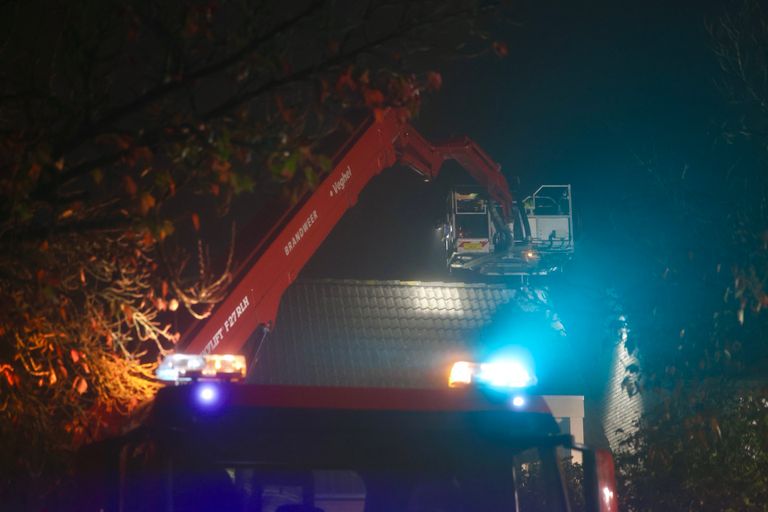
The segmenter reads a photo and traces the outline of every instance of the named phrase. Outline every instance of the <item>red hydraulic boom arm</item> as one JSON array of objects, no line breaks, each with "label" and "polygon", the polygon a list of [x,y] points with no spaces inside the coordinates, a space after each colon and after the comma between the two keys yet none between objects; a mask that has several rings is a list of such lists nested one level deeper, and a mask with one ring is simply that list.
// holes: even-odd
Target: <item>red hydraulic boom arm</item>
[{"label": "red hydraulic boom arm", "polygon": [[332,170],[304,202],[284,215],[267,236],[251,254],[239,273],[234,289],[217,307],[211,316],[180,343],[180,348],[186,353],[242,353],[249,339],[258,331],[263,338],[274,323],[282,295],[306,263],[372,178],[385,169],[399,163],[408,166],[428,179],[436,178],[445,159],[455,159],[487,190],[492,198],[501,205],[505,218],[509,221],[513,199],[499,165],[471,140],[466,138],[438,146],[431,145],[406,121],[407,117],[401,109],[388,109],[377,119],[363,125],[338,154]]}]

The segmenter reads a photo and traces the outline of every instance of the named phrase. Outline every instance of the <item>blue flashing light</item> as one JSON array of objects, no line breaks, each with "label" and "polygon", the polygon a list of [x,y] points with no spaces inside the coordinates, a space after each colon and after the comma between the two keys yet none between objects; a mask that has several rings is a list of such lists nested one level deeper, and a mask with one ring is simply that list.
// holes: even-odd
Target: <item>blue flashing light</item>
[{"label": "blue flashing light", "polygon": [[505,357],[492,360],[486,363],[479,364],[466,361],[458,361],[453,364],[449,377],[449,387],[463,387],[471,385],[487,386],[499,389],[518,389],[532,386],[537,383],[537,379],[532,369],[532,363],[525,364],[530,358],[515,358]]},{"label": "blue flashing light", "polygon": [[477,376],[478,381],[490,386],[498,388],[523,388],[531,386],[536,383],[536,378],[528,368],[521,361],[514,359],[501,359],[485,363],[480,365],[480,370]]},{"label": "blue flashing light", "polygon": [[195,391],[195,397],[199,405],[208,407],[215,406],[220,400],[220,389],[213,383],[203,383],[198,386]]},{"label": "blue flashing light", "polygon": [[515,396],[512,401],[512,405],[519,408],[524,406],[526,402],[525,398],[521,396]]},{"label": "blue flashing light", "polygon": [[174,368],[168,368],[161,366],[156,370],[156,376],[159,380],[169,382],[174,382],[178,381],[179,377],[179,371]]}]

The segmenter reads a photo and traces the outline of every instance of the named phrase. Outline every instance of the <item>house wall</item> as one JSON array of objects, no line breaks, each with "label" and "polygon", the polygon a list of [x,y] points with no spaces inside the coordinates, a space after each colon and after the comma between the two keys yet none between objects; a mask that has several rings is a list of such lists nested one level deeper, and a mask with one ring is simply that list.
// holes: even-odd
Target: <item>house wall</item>
[{"label": "house wall", "polygon": [[640,393],[629,391],[634,376],[628,373],[627,367],[633,364],[639,364],[637,357],[628,353],[623,339],[619,339],[614,345],[610,355],[609,375],[604,388],[601,409],[601,415],[604,432],[611,449],[615,452],[621,448],[620,444],[623,438],[636,430],[635,423],[639,418],[644,406],[643,397]]}]

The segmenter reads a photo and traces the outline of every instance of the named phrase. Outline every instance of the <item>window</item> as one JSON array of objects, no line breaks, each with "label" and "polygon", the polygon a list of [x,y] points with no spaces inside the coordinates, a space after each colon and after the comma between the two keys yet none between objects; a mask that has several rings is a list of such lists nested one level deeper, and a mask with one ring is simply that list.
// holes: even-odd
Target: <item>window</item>
[{"label": "window", "polygon": [[[249,512],[451,512],[515,511],[514,485],[511,468],[474,468],[470,470],[433,472],[404,470],[372,470],[364,471],[338,470],[286,471],[264,470],[248,467],[218,467],[176,470],[166,478],[166,492],[158,492],[159,482],[146,488],[147,479],[134,481],[128,488],[131,505],[123,510],[172,510],[178,512],[218,511]],[[154,492],[147,493],[151,486]]]}]

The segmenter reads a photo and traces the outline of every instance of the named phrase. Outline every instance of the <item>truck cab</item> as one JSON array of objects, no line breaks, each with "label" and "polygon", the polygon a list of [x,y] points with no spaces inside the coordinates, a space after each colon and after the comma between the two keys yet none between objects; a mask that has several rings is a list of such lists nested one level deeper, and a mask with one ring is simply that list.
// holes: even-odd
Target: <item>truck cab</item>
[{"label": "truck cab", "polygon": [[[574,444],[570,436],[562,436],[543,398],[519,390],[493,389],[453,382],[444,389],[374,389],[323,387],[264,386],[197,378],[187,384],[164,387],[134,429],[122,436],[90,447],[85,454],[77,510],[133,511],[340,512],[431,512],[559,510],[615,511],[615,502],[596,499],[614,491],[610,474],[598,470],[608,459]],[[585,496],[573,495],[563,476],[560,448],[585,450]]]}]

